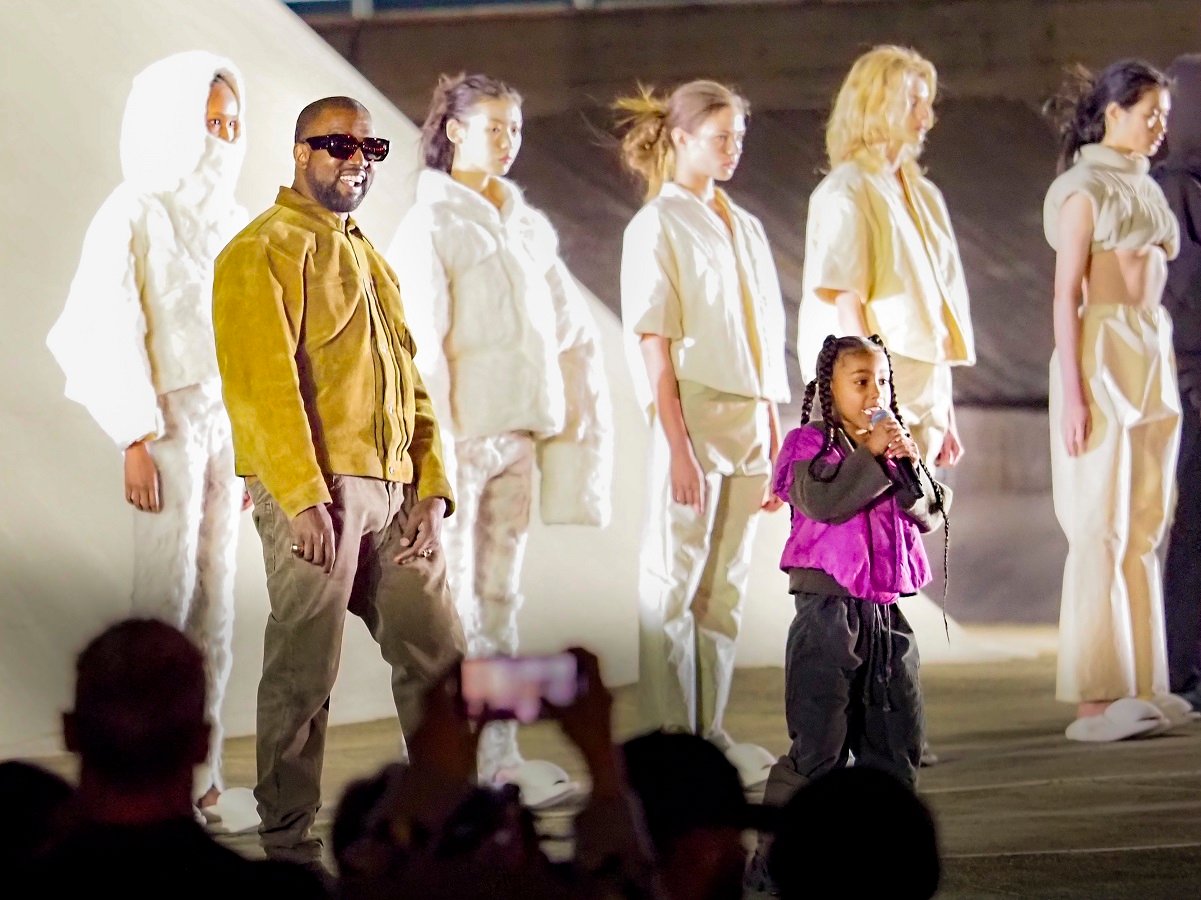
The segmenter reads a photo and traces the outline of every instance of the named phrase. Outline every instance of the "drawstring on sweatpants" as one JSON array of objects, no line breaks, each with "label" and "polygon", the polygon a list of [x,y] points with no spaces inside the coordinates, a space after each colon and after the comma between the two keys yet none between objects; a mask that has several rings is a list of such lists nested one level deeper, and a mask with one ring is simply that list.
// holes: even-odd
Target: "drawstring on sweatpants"
[{"label": "drawstring on sweatpants", "polygon": [[[869,647],[868,673],[864,680],[864,699],[866,705],[873,705],[875,685],[882,685],[882,707],[884,711],[893,711],[889,689],[891,678],[893,647],[891,617],[887,611],[887,604],[872,603],[872,632]],[[883,660],[882,672],[880,661]]]}]

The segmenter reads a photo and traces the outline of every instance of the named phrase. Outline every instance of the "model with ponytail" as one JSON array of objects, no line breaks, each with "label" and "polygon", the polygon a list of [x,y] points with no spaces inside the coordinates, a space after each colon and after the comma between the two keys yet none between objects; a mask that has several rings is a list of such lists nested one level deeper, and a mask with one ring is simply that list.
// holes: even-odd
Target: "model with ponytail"
[{"label": "model with ponytail", "polygon": [[734,742],[723,728],[757,513],[781,506],[767,485],[779,438],[777,404],[789,398],[783,345],[784,315],[777,275],[762,225],[715,184],[731,179],[741,158],[749,111],[746,101],[724,85],[705,80],[689,82],[664,95],[647,88],[615,101],[625,167],[643,182],[645,204],[625,230],[621,272],[622,316],[631,349],[631,371],[653,431],[646,529],[640,558],[640,701],[646,726],[683,728],[714,740],[736,764],[745,783],[762,782],[773,759],[763,748]]},{"label": "model with ponytail", "polygon": [[1069,740],[1111,741],[1160,731],[1189,715],[1189,703],[1168,693],[1163,599],[1158,551],[1171,510],[1171,471],[1177,455],[1181,413],[1168,315],[1161,305],[1169,260],[1177,255],[1180,229],[1160,187],[1148,176],[1149,160],[1165,137],[1170,100],[1166,77],[1145,62],[1123,59],[1093,76],[1078,69],[1048,110],[1056,119],[1061,138],[1060,173],[1047,192],[1044,208],[1044,234],[1056,253],[1053,311],[1055,346],[1049,378],[1053,494],[1057,516],[1068,540],[1061,604],[1057,699],[1076,705],[1077,718],[1065,730]]},{"label": "model with ponytail", "polygon": [[[542,521],[601,526],[609,519],[612,470],[612,422],[602,354],[586,296],[559,256],[556,232],[544,215],[527,204],[519,187],[505,177],[520,151],[523,126],[520,95],[505,83],[481,73],[440,78],[421,134],[425,169],[419,175],[414,206],[405,215],[389,256],[400,285],[420,367],[434,403],[454,472],[456,509],[443,528],[449,581],[467,638],[469,656],[512,655],[518,651],[517,616],[523,601],[520,584],[535,472],[539,474]],[[518,749],[516,722],[487,724],[480,739],[479,774],[485,783],[516,782],[528,806],[544,806],[566,798],[576,787],[562,769],[546,761],[523,759]]]}]

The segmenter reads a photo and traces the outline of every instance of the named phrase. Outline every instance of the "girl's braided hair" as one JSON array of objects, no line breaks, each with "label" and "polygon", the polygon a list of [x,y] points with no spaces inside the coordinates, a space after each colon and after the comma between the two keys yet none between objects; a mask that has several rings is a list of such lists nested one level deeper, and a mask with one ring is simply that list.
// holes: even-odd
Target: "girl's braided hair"
[{"label": "girl's braided hair", "polygon": [[[832,375],[837,359],[845,352],[882,352],[888,362],[890,412],[904,429],[905,424],[898,407],[894,385],[891,356],[879,335],[874,334],[866,338],[852,335],[840,337],[829,335],[824,340],[816,362],[816,376],[805,388],[800,423],[804,425],[810,422],[815,397],[820,405],[824,437],[822,447],[809,463],[808,472],[815,481],[830,482],[836,476],[842,461],[823,474],[818,464],[834,446],[837,433],[841,427],[834,405],[832,389]],[[924,460],[919,457],[916,461],[932,487],[935,498],[934,511],[942,512],[944,537],[943,560],[943,591],[942,606],[945,630],[949,639],[949,624],[946,617],[946,605],[949,580],[949,516],[945,506],[942,488],[929,471]]]}]

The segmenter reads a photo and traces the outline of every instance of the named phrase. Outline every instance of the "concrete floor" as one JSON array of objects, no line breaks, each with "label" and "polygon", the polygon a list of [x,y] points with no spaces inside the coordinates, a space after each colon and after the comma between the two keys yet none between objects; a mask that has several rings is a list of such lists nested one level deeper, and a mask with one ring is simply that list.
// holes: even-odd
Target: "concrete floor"
[{"label": "concrete floor", "polygon": [[[1138,898],[1142,900],[1201,898],[1201,724],[1155,738],[1108,745],[1074,745],[1061,737],[1070,709],[1053,701],[1054,631],[1050,627],[978,627],[991,641],[1016,643],[1040,652],[1036,658],[1002,663],[929,665],[922,673],[933,746],[944,762],[923,772],[920,789],[938,816],[945,859],[944,886],[939,898]],[[324,795],[329,799],[319,821],[325,829],[344,784],[390,761],[397,735],[395,722],[384,721],[331,729],[324,778]],[[756,741],[776,753],[785,750],[782,670],[754,669],[737,672],[727,726],[738,739]],[[581,763],[551,724],[537,724],[522,734],[526,756],[552,759],[582,779]],[[253,739],[239,737],[227,744],[226,769],[230,785],[251,785],[254,779]],[[632,733],[633,688],[618,689],[615,713],[620,736]],[[560,850],[571,811],[564,810],[542,817],[552,851]],[[251,856],[259,853],[254,835],[222,839]],[[61,757],[42,761],[68,774],[71,760]]]}]

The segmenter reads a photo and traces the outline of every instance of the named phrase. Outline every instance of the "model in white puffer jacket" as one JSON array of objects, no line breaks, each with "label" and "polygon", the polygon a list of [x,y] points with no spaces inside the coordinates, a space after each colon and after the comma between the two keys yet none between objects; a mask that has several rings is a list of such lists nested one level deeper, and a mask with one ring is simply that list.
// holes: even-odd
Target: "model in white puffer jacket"
[{"label": "model in white puffer jacket", "polygon": [[604,525],[609,519],[612,472],[612,428],[609,396],[598,339],[586,296],[559,256],[557,236],[545,215],[528,205],[516,184],[497,176],[491,182],[503,201],[499,209],[479,192],[432,168],[418,175],[415,203],[403,219],[388,257],[396,270],[418,351],[417,360],[434,401],[442,430],[457,442],[512,432],[528,432],[538,444],[542,519],[548,523]]},{"label": "model in white puffer jacket", "polygon": [[[559,256],[557,237],[547,218],[526,203],[519,188],[503,177],[516,156],[521,142],[520,96],[488,76],[470,75],[441,81],[422,137],[427,167],[418,177],[415,203],[405,216],[388,255],[397,274],[421,370],[447,440],[446,455],[456,486],[456,509],[443,530],[450,582],[467,636],[470,657],[516,654],[521,569],[528,530],[535,467],[539,471],[541,515],[544,522],[603,526],[609,520],[613,460],[611,408],[601,351],[586,296]],[[484,730],[479,754],[482,779],[518,782],[528,804],[553,802],[571,787],[561,769],[541,761],[524,761],[518,751],[514,723],[494,723]]]},{"label": "model in white puffer jacket", "polygon": [[257,822],[249,790],[225,791],[222,777],[220,711],[230,670],[236,540],[243,490],[234,472],[230,426],[221,398],[211,316],[213,261],[248,218],[233,196],[244,153],[243,117],[245,100],[241,76],[232,62],[203,51],[177,54],[152,64],[135,78],[122,121],[121,156],[124,179],[99,209],[86,234],[81,259],[65,308],[46,341],[66,376],[66,396],[82,404],[125,455],[125,497],[135,507],[133,614],[158,617],[186,631],[206,653],[212,739],[207,763],[197,774],[196,800],[208,820],[236,830]]}]

